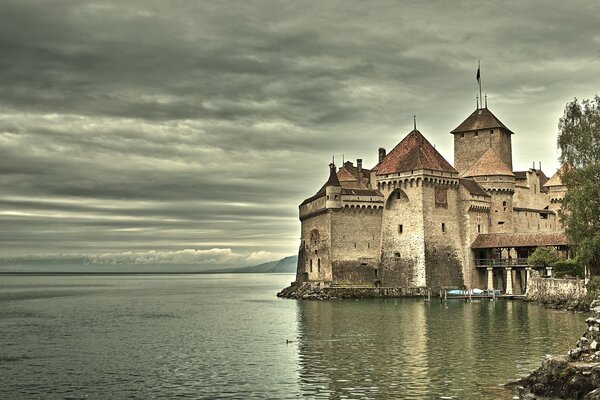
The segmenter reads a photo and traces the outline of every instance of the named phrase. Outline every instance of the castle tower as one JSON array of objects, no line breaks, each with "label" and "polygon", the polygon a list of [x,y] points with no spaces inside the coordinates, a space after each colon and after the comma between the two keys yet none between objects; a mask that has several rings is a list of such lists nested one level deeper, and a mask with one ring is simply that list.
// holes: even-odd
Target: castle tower
[{"label": "castle tower", "polygon": [[384,196],[381,250],[382,277],[384,285],[403,287],[435,287],[451,285],[459,286],[463,284],[460,262],[462,258],[457,215],[458,173],[437,151],[418,130],[414,129],[393,149],[388,153],[374,169],[376,173],[377,186]]},{"label": "castle tower", "polygon": [[481,108],[476,110],[456,128],[451,132],[454,136],[454,165],[458,172],[462,174],[468,169],[491,148],[495,150],[505,165],[512,171],[512,159],[511,136],[514,133],[509,129],[487,108]]},{"label": "castle tower", "polygon": [[491,195],[490,218],[490,222],[489,233],[513,233],[513,197],[515,190],[515,175],[502,159],[495,148],[489,148],[469,169],[461,175],[465,178],[473,178],[485,191]]}]

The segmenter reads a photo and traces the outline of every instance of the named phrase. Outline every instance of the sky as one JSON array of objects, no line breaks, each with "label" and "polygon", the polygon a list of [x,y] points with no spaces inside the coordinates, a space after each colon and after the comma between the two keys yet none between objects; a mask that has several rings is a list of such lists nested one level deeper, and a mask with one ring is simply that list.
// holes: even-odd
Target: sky
[{"label": "sky", "polygon": [[123,1],[0,1],[0,259],[72,257],[79,254],[100,262],[191,263],[208,266],[251,265],[296,253],[299,242],[298,203],[316,192],[328,176],[328,162],[362,158],[367,169],[375,165],[378,147],[393,148],[412,128],[414,114],[420,130],[452,164],[452,130],[475,109],[478,90],[476,75],[478,60],[489,109],[513,131],[513,166],[521,171],[540,161],[547,176],[558,168],[556,142],[558,121],[567,102],[600,93],[600,1],[490,1]]}]

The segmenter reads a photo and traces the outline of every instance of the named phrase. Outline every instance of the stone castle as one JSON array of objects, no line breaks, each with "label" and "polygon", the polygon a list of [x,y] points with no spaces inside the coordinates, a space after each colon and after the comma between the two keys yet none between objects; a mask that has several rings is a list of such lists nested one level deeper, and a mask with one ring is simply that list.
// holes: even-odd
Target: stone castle
[{"label": "stone castle", "polygon": [[359,286],[391,288],[441,288],[446,287],[495,289],[507,294],[523,294],[530,271],[525,260],[537,246],[553,246],[566,257],[568,243],[557,214],[561,200],[566,191],[558,171],[550,179],[539,169],[513,171],[511,138],[514,133],[489,110],[486,105],[478,108],[451,132],[454,137],[454,167],[449,163],[416,128],[390,151],[379,147],[378,162],[372,169],[364,168],[360,158],[355,163],[347,161],[338,169],[334,164],[329,164],[329,178],[316,194],[300,203],[301,239],[295,284],[308,283],[318,286]]}]

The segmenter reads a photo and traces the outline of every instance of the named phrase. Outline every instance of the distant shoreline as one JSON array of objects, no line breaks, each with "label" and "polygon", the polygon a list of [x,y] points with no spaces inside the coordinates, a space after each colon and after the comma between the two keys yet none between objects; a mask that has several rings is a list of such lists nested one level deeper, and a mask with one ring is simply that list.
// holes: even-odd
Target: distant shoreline
[{"label": "distant shoreline", "polygon": [[155,275],[192,275],[225,274],[292,274],[294,273],[282,272],[252,272],[218,271],[208,271],[176,272],[107,272],[59,272],[8,272],[0,271],[0,276],[51,276],[80,275]]}]

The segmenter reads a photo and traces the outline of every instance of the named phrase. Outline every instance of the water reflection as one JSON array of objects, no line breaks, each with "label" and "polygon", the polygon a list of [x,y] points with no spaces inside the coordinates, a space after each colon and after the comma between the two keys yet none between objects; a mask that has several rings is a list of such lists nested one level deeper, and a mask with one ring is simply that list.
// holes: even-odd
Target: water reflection
[{"label": "water reflection", "polygon": [[[512,394],[498,386],[536,367],[547,352],[562,353],[581,334],[583,317],[544,309],[539,306],[520,302],[498,301],[431,303],[406,299],[388,300],[343,300],[324,302],[298,302],[299,340],[298,344],[300,383],[302,396],[318,398],[391,398],[414,399],[449,398],[472,399],[512,399]],[[559,334],[552,326],[563,326]]]}]

